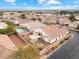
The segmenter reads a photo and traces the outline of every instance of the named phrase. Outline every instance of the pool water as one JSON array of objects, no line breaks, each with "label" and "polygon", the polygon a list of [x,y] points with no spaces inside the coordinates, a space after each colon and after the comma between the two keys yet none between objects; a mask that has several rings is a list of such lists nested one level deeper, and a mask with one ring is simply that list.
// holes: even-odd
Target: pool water
[{"label": "pool water", "polygon": [[27,31],[27,30],[19,28],[17,28],[16,31],[18,33],[22,33]]}]

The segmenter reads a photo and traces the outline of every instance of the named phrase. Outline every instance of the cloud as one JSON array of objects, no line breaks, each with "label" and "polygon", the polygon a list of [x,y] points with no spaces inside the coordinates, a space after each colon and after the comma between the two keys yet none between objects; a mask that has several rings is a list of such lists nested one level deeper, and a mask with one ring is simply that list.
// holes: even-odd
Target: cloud
[{"label": "cloud", "polygon": [[60,1],[56,0],[38,0],[39,3],[42,4],[46,3],[51,4],[62,4]]},{"label": "cloud", "polygon": [[50,10],[55,9],[63,9],[63,6],[48,6],[50,7],[46,7],[44,8]]},{"label": "cloud", "polygon": [[41,9],[50,10],[61,10],[72,9],[73,10],[74,9],[78,9],[78,5],[67,5],[63,6],[50,6],[46,7],[48,6],[44,7],[39,8]]},{"label": "cloud", "polygon": [[79,2],[77,1],[73,2],[76,4]]},{"label": "cloud", "polygon": [[17,5],[15,4],[16,0],[5,0],[5,2],[13,5]]},{"label": "cloud", "polygon": [[13,3],[17,0],[4,0],[8,3]]},{"label": "cloud", "polygon": [[38,3],[42,4],[47,1],[45,0],[38,0]]},{"label": "cloud", "polygon": [[16,7],[15,9],[26,10],[65,10],[69,9],[74,10],[79,9],[78,6],[79,5],[66,5],[64,6],[47,6],[37,7],[33,6],[21,7],[20,8]]},{"label": "cloud", "polygon": [[26,3],[22,4],[26,6],[28,4]]},{"label": "cloud", "polygon": [[56,0],[48,0],[47,3],[52,4],[62,4],[62,3]]},{"label": "cloud", "polygon": [[16,3],[9,3],[12,5],[16,5]]}]

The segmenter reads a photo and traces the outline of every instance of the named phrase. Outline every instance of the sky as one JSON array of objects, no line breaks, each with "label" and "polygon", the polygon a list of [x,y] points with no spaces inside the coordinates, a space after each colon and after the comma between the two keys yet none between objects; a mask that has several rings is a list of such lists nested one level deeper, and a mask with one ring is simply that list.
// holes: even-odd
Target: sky
[{"label": "sky", "polygon": [[20,10],[53,10],[51,9],[55,10],[58,9],[59,10],[64,9],[62,10],[69,9],[79,9],[79,0],[0,0],[0,9],[11,10],[17,10],[15,9]]}]

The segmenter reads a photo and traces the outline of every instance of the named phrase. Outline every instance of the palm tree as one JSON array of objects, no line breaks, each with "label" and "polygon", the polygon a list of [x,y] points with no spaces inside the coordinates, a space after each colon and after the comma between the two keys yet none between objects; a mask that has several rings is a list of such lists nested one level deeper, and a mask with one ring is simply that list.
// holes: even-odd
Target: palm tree
[{"label": "palm tree", "polygon": [[25,46],[18,50],[15,54],[11,56],[11,59],[39,59],[39,55],[38,52],[33,46],[29,45],[27,46]]}]

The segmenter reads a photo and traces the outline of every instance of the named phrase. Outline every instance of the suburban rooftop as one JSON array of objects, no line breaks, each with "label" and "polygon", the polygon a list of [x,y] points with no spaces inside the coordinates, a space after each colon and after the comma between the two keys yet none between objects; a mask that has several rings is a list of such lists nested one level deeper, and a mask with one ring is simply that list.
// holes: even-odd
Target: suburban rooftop
[{"label": "suburban rooftop", "polygon": [[7,35],[4,35],[0,34],[0,46],[2,46],[7,49],[15,51],[17,50],[17,48]]}]

